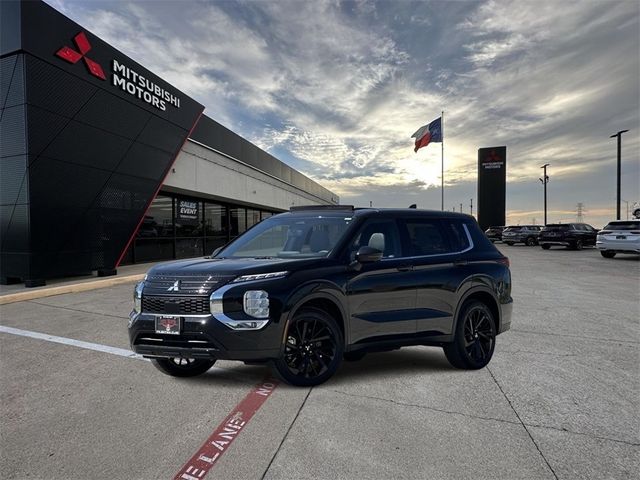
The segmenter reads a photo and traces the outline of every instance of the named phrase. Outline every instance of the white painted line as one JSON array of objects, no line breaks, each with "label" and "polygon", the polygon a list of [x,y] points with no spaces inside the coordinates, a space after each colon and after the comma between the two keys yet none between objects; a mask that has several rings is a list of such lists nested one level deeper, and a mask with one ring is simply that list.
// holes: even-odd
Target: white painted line
[{"label": "white painted line", "polygon": [[147,361],[145,358],[129,350],[98,344],[62,337],[14,328],[0,325],[0,332],[12,334],[61,344],[68,345],[90,350],[131,358]]}]

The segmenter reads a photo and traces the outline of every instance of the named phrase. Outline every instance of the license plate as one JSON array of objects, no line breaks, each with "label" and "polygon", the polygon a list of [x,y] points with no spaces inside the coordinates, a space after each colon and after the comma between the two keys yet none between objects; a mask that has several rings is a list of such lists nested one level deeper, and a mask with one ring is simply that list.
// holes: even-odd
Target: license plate
[{"label": "license plate", "polygon": [[162,334],[179,335],[180,333],[180,325],[181,321],[180,317],[176,316],[160,316],[155,318],[155,325],[156,333]]},{"label": "license plate", "polygon": [[627,238],[625,235],[619,235],[615,237],[617,238],[615,239],[621,239],[623,240]]}]

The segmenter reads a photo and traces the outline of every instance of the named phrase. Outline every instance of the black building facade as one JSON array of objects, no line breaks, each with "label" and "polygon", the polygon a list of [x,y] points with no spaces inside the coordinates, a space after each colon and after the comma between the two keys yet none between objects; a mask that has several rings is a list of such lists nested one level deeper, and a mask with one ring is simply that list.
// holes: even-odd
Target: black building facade
[{"label": "black building facade", "polygon": [[315,193],[320,202],[329,202],[333,194],[209,118],[202,116],[203,106],[71,20],[41,1],[2,1],[1,7],[0,75],[0,282],[24,281],[27,286],[42,285],[47,278],[90,273],[113,274],[120,263],[202,255],[278,209],[247,207],[191,195],[161,191],[165,179],[188,138],[300,189]]}]

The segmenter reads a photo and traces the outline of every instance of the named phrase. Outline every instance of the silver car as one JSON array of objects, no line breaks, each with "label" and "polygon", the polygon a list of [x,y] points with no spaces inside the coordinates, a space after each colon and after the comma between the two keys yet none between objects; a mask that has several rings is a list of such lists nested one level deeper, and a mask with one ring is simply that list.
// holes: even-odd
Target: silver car
[{"label": "silver car", "polygon": [[606,258],[613,258],[617,253],[640,254],[640,219],[634,220],[619,220],[610,222],[597,234],[596,246],[600,251],[601,255]]}]

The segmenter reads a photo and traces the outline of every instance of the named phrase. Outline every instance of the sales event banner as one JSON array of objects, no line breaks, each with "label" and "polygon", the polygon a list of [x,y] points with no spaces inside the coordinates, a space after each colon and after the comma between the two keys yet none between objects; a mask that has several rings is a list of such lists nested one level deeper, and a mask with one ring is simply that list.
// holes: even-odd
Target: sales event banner
[{"label": "sales event banner", "polygon": [[506,219],[506,146],[480,148],[478,151],[478,183],[477,206],[478,222],[483,231],[491,226],[501,226],[505,225]]},{"label": "sales event banner", "polygon": [[177,203],[177,221],[183,224],[198,224],[200,220],[200,213],[199,208],[200,202],[194,200],[188,199],[179,199]]}]

